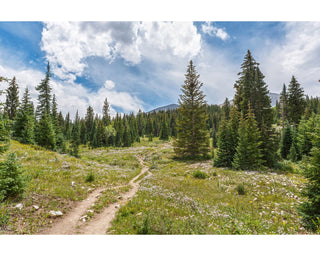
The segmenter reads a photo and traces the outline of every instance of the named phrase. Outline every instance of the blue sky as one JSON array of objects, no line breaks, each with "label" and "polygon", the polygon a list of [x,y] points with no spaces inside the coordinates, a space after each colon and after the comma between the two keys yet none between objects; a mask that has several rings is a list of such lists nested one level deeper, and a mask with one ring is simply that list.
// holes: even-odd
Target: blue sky
[{"label": "blue sky", "polygon": [[136,112],[140,109],[146,111],[161,106],[177,102],[188,62],[192,59],[204,85],[203,89],[209,104],[221,104],[226,97],[232,98],[234,93],[233,86],[247,50],[251,51],[265,76],[265,80],[271,92],[280,92],[283,83],[288,84],[293,74],[304,88],[306,93],[313,96],[320,96],[319,82],[320,72],[320,22],[0,22],[0,75],[11,78],[16,75],[20,88],[21,96],[26,85],[31,91],[33,99],[36,105],[37,93],[34,88],[44,76],[47,61],[50,62],[53,75],[51,84],[63,114],[70,112],[73,116],[77,108],[84,116],[87,106],[92,105],[96,113],[101,113],[103,102],[107,96],[112,108],[112,115],[116,112]]}]

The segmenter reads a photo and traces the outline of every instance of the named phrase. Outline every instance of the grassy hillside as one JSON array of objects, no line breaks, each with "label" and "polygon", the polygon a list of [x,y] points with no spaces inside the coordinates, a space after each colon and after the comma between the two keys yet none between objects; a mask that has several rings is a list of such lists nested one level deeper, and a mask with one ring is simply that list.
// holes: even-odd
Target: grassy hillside
[{"label": "grassy hillside", "polygon": [[[42,227],[50,225],[55,222],[56,218],[49,215],[51,210],[60,211],[65,214],[71,209],[74,203],[87,197],[88,193],[98,187],[105,186],[109,188],[102,197],[103,205],[97,204],[96,208],[100,210],[115,199],[118,194],[118,189],[113,189],[113,187],[124,185],[138,173],[141,168],[138,161],[135,156],[136,152],[129,152],[123,151],[123,154],[119,155],[117,149],[109,150],[89,150],[85,148],[81,149],[81,159],[79,159],[49,151],[12,141],[12,144],[9,152],[16,152],[20,163],[23,167],[27,187],[22,199],[18,201],[6,201],[0,204],[0,232],[8,234],[31,234],[36,232]],[[24,206],[21,210],[15,207],[19,202]],[[39,209],[34,208],[38,205]],[[6,155],[1,156],[4,159]]]},{"label": "grassy hillside", "polygon": [[[296,173],[256,172],[236,171],[212,167],[212,161],[196,162],[189,162],[177,161],[173,159],[173,150],[171,144],[157,140],[149,143],[146,139],[129,148],[95,149],[81,148],[81,159],[76,158],[32,147],[13,141],[10,150],[16,152],[23,167],[27,183],[27,189],[20,201],[6,201],[0,205],[0,223],[1,233],[10,234],[34,234],[43,227],[53,225],[57,218],[51,216],[49,212],[53,210],[60,210],[65,214],[73,207],[74,203],[87,197],[89,192],[104,185],[107,189],[92,207],[93,213],[99,212],[109,204],[116,201],[120,193],[128,189],[128,182],[141,171],[141,167],[136,157],[139,153],[145,157],[145,161],[153,175],[142,182],[138,192],[127,205],[122,205],[113,222],[113,226],[109,229],[108,234],[153,234],[303,234],[308,233],[301,224],[295,207],[301,202],[300,192],[305,181],[301,174]],[[22,203],[23,209],[14,208],[18,203]],[[39,205],[39,209],[34,208]]]}]

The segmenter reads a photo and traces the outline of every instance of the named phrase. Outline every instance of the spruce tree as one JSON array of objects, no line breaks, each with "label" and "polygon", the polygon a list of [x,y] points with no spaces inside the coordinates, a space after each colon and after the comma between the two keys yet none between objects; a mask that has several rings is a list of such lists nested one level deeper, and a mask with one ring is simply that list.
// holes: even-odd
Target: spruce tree
[{"label": "spruce tree", "polygon": [[55,131],[60,128],[59,123],[58,116],[57,103],[55,94],[54,93],[52,100],[52,113],[51,113],[53,125],[55,129]]},{"label": "spruce tree", "polygon": [[301,118],[304,113],[305,109],[305,101],[304,92],[302,88],[293,75],[289,85],[288,92],[288,118],[290,123],[293,124],[298,125]]},{"label": "spruce tree", "polygon": [[229,118],[230,112],[230,103],[228,99],[229,98],[226,98],[223,104],[222,109],[223,114],[226,120],[230,119]]},{"label": "spruce tree", "polygon": [[102,118],[104,126],[108,126],[109,125],[111,121],[109,113],[110,109],[110,107],[107,99],[106,97],[104,102],[103,109],[103,116]]},{"label": "spruce tree", "polygon": [[217,136],[218,140],[217,143],[217,147],[218,145],[216,156],[214,159],[214,166],[219,167],[231,167],[232,159],[233,161],[233,156],[231,152],[235,145],[232,145],[230,139],[231,139],[230,135],[230,131],[228,128],[228,123],[225,117],[224,119],[220,122],[219,129]]},{"label": "spruce tree", "polygon": [[183,94],[180,95],[178,112],[180,117],[177,121],[177,127],[178,137],[174,144],[174,148],[175,152],[178,157],[190,157],[192,158],[200,156],[207,156],[209,150],[209,134],[207,128],[207,121],[208,117],[206,111],[206,101],[204,100],[205,96],[201,88],[203,84],[199,82],[199,76],[196,71],[192,61],[190,61],[185,77],[186,79],[181,89]]},{"label": "spruce tree", "polygon": [[309,164],[305,166],[304,173],[308,181],[303,191],[303,195],[308,199],[299,206],[299,211],[303,218],[303,222],[307,228],[314,231],[319,230],[320,208],[320,118],[317,118],[316,126],[315,131],[312,135],[312,144],[313,146],[311,152],[311,156],[309,160]]},{"label": "spruce tree", "polygon": [[9,84],[8,88],[6,90],[6,100],[4,109],[6,114],[7,114],[9,119],[12,120],[15,118],[18,109],[19,103],[19,95],[18,86],[16,82],[16,78],[14,76],[13,78]]},{"label": "spruce tree", "polygon": [[67,140],[70,140],[71,139],[72,125],[70,117],[70,113],[69,112],[66,114],[64,129],[64,135]]},{"label": "spruce tree", "polygon": [[51,150],[55,150],[56,145],[56,141],[55,134],[51,119],[51,116],[49,115],[45,112],[42,116],[37,125],[38,126],[36,130],[37,130],[36,139],[37,144],[41,146]]},{"label": "spruce tree", "polygon": [[292,142],[292,133],[290,124],[287,121],[286,124],[282,132],[280,143],[280,152],[281,156],[283,159],[287,159],[288,154],[289,155]]},{"label": "spruce tree", "polygon": [[36,141],[39,145],[44,147],[48,149],[55,150],[56,148],[56,140],[55,136],[56,136],[54,129],[55,129],[52,118],[51,107],[51,93],[52,89],[50,85],[50,79],[51,75],[49,62],[47,66],[47,71],[45,77],[41,82],[35,89],[39,92],[38,99],[39,103],[36,111],[36,115],[39,121],[35,126],[36,130]]},{"label": "spruce tree", "polygon": [[97,123],[97,146],[99,147],[106,146],[107,144],[106,132],[104,122],[103,120],[98,120]]},{"label": "spruce tree", "polygon": [[295,162],[300,159],[300,157],[297,142],[297,135],[295,126],[294,125],[291,129],[291,132],[292,140],[290,148],[288,157],[291,161]]},{"label": "spruce tree", "polygon": [[287,93],[285,84],[283,84],[283,88],[281,93],[280,96],[280,111],[282,127],[284,128],[286,120],[288,119],[288,95]]},{"label": "spruce tree", "polygon": [[234,97],[234,103],[238,110],[240,112],[244,115],[246,115],[248,111],[248,103],[252,104],[252,99],[253,95],[252,93],[254,86],[254,80],[255,70],[257,63],[253,57],[250,51],[248,50],[243,62],[241,66],[241,72],[238,73],[239,77],[234,86],[235,90],[236,88],[236,93]]},{"label": "spruce tree", "polygon": [[48,62],[45,78],[41,81],[41,82],[36,88],[36,89],[39,93],[38,98],[39,104],[37,107],[37,112],[36,114],[39,119],[45,114],[47,114],[47,116],[51,115],[51,93],[52,89],[50,85],[50,79],[51,75],[50,70],[50,66]]},{"label": "spruce tree", "polygon": [[167,122],[166,114],[164,113],[161,123],[161,127],[159,137],[160,140],[169,140],[169,134]]},{"label": "spruce tree", "polygon": [[63,127],[61,126],[60,125],[58,112],[57,107],[57,103],[55,94],[53,95],[52,104],[52,111],[51,116],[54,130],[56,137],[56,144],[57,148],[61,150],[63,152],[65,152],[66,148],[66,146],[63,133],[62,131]]},{"label": "spruce tree", "polygon": [[10,130],[9,123],[7,118],[1,114],[0,115],[0,154],[1,154],[8,150],[10,146]]},{"label": "spruce tree", "polygon": [[87,134],[86,123],[84,119],[81,119],[80,122],[80,140],[81,144],[86,145],[87,143]]},{"label": "spruce tree", "polygon": [[21,143],[30,144],[34,144],[34,131],[35,125],[34,112],[34,108],[33,103],[30,96],[28,88],[26,88],[24,93],[23,96],[22,101],[18,110],[13,127],[13,136],[18,139]]},{"label": "spruce tree", "polygon": [[78,110],[77,110],[73,127],[72,126],[71,139],[71,148],[70,153],[71,155],[76,157],[79,158],[79,154],[80,136],[80,120],[78,112]]},{"label": "spruce tree", "polygon": [[236,93],[234,97],[234,102],[239,112],[246,116],[249,110],[248,107],[250,105],[256,119],[261,138],[261,143],[260,147],[263,159],[266,165],[272,166],[275,160],[276,148],[275,132],[272,128],[273,118],[273,111],[271,107],[271,100],[268,94],[269,92],[266,84],[264,81],[264,76],[260,70],[259,65],[252,56],[249,49],[241,66],[241,71],[238,75],[240,76],[234,86],[236,90]]},{"label": "spruce tree", "polygon": [[248,113],[245,119],[240,118],[239,131],[239,141],[234,158],[232,165],[236,169],[245,169],[252,170],[256,168],[260,168],[263,162],[262,157],[260,146],[261,143],[260,138],[260,132],[257,126],[257,122],[256,122],[254,114],[249,103],[248,108]]},{"label": "spruce tree", "polygon": [[299,151],[302,157],[304,155],[309,156],[311,151],[312,145],[312,133],[314,133],[315,123],[319,121],[317,120],[319,117],[314,114],[308,119],[302,119],[299,124],[298,128],[297,137],[297,143]]},{"label": "spruce tree", "polygon": [[22,174],[21,166],[19,165],[17,161],[16,154],[12,152],[8,154],[7,159],[5,162],[1,162],[0,165],[0,202],[8,198],[15,198],[22,195],[25,189],[25,182],[21,174]]},{"label": "spruce tree", "polygon": [[94,111],[92,107],[90,105],[87,109],[86,115],[85,117],[86,127],[87,137],[87,141],[92,143],[93,139],[94,132],[92,131],[94,127]]},{"label": "spruce tree", "polygon": [[123,136],[123,145],[124,147],[128,147],[132,145],[133,141],[132,137],[131,136],[130,126],[129,125],[125,117],[123,119],[123,125],[124,129]]}]

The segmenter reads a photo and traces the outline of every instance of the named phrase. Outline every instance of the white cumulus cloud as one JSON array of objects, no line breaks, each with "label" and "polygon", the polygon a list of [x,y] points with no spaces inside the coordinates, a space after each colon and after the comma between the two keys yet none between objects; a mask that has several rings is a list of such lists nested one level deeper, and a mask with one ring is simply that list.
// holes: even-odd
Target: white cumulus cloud
[{"label": "white cumulus cloud", "polygon": [[106,89],[110,89],[109,90],[114,88],[115,87],[115,83],[114,82],[110,80],[106,80],[104,84],[104,86]]},{"label": "white cumulus cloud", "polygon": [[140,63],[142,58],[153,59],[170,58],[173,56],[182,58],[195,56],[200,52],[201,46],[201,38],[192,22],[46,22],[42,33],[41,48],[45,53],[52,66],[52,72],[61,79],[69,81],[74,81],[77,76],[81,76],[87,65],[86,59],[90,57],[100,57],[112,61],[116,58],[121,57],[129,64],[134,65]]},{"label": "white cumulus cloud", "polygon": [[296,77],[298,81],[305,90],[306,93],[313,96],[320,96],[320,89],[318,81],[320,77],[320,67],[319,63],[320,55],[320,22],[290,22],[284,24],[285,33],[285,37],[282,43],[277,45],[272,44],[266,49],[261,54],[263,61],[261,64],[265,71],[266,80],[271,87],[271,91],[281,92],[283,82],[288,85],[293,74]]},{"label": "white cumulus cloud", "polygon": [[212,22],[207,22],[203,24],[202,23],[201,29],[202,27],[202,32],[208,34],[208,35],[217,37],[223,40],[226,40],[230,38],[230,37],[226,31],[224,30],[226,29],[216,27]]}]

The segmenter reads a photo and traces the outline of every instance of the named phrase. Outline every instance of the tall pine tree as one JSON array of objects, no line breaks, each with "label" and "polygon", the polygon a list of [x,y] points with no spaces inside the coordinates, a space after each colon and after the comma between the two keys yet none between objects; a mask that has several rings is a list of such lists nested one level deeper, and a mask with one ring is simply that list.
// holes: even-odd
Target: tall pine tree
[{"label": "tall pine tree", "polygon": [[30,96],[28,88],[26,88],[19,108],[16,116],[13,128],[13,136],[19,140],[21,142],[27,144],[34,144],[34,129],[35,125],[34,112],[34,108],[33,103]]},{"label": "tall pine tree", "polygon": [[4,109],[6,114],[7,114],[9,119],[12,120],[15,118],[19,105],[19,95],[18,86],[16,82],[16,78],[14,76],[13,78],[9,84],[8,88],[6,90],[6,100]]},{"label": "tall pine tree", "polygon": [[290,123],[293,124],[298,125],[301,118],[304,113],[305,109],[305,101],[304,92],[302,88],[293,75],[289,85],[288,92],[288,118]]},{"label": "tall pine tree", "polygon": [[281,118],[282,128],[284,128],[285,124],[285,123],[288,119],[288,96],[285,84],[283,84],[283,88],[280,95],[280,114]]},{"label": "tall pine tree", "polygon": [[180,117],[177,121],[177,127],[178,137],[174,144],[174,148],[175,152],[178,157],[190,157],[192,158],[200,156],[207,156],[209,150],[209,133],[207,129],[207,121],[208,117],[206,111],[206,105],[205,96],[201,88],[203,85],[199,80],[199,76],[196,71],[192,61],[191,60],[188,66],[184,84],[181,89],[183,94],[180,95],[178,112]]}]

